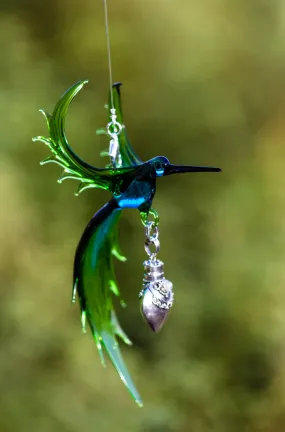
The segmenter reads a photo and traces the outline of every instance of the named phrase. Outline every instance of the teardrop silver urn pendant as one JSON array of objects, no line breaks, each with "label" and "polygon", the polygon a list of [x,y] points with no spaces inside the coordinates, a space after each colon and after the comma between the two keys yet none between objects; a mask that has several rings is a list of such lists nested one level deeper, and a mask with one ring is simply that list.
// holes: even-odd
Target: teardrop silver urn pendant
[{"label": "teardrop silver urn pendant", "polygon": [[[158,332],[162,327],[166,319],[173,304],[174,297],[173,290],[173,284],[164,277],[164,263],[156,258],[156,256],[159,250],[158,231],[157,226],[152,235],[150,235],[151,229],[147,224],[146,231],[146,236],[145,249],[150,258],[144,262],[144,270],[143,287],[139,295],[141,302],[141,311],[146,321],[154,332]],[[151,253],[150,249],[150,245],[154,245],[156,249],[155,253]],[[148,222],[149,226],[154,222]]]}]

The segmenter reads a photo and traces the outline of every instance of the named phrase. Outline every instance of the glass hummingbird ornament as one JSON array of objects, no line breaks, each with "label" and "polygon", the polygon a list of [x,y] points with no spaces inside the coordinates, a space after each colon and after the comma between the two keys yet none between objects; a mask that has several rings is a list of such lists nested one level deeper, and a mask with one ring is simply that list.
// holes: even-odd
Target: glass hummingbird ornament
[{"label": "glass hummingbird ornament", "polygon": [[109,108],[112,100],[113,107],[109,111],[109,121],[107,132],[99,129],[98,133],[107,133],[111,136],[110,150],[102,154],[111,156],[111,164],[104,168],[93,167],[77,156],[68,143],[65,132],[65,120],[68,108],[72,100],[88,81],[78,81],[66,91],[56,105],[52,115],[42,110],[47,122],[49,137],[39,136],[32,140],[44,142],[49,148],[52,154],[40,164],[55,163],[63,167],[63,172],[58,182],[68,179],[80,180],[76,195],[88,188],[100,188],[111,192],[112,198],[99,210],[93,216],[84,231],[76,250],[74,264],[72,297],[73,303],[78,295],[80,307],[82,329],[85,333],[88,324],[99,352],[102,364],[105,365],[104,353],[107,353],[124,384],[138,405],[142,407],[142,400],[131,378],[120,351],[117,340],[117,336],[130,346],[131,342],[120,326],[112,302],[112,295],[120,296],[115,276],[112,256],[121,261],[127,260],[120,251],[118,243],[118,225],[122,210],[126,208],[137,208],[146,227],[146,252],[150,244],[156,245],[156,253],[149,252],[149,260],[144,262],[145,270],[143,288],[140,294],[142,311],[149,325],[154,331],[158,331],[163,324],[173,301],[172,284],[164,278],[163,263],[156,258],[159,246],[156,230],[157,223],[147,223],[148,214],[158,215],[151,208],[156,189],[156,178],[180,173],[201,172],[220,172],[221,168],[196,166],[172,165],[165,156],[158,156],[146,162],[141,161],[131,146],[124,126],[120,95],[120,83],[115,83],[109,96]]}]

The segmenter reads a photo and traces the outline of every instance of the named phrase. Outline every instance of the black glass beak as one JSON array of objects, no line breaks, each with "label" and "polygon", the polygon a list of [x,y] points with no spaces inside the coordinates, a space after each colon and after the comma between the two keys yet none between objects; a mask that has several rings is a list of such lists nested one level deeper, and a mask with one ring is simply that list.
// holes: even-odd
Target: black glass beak
[{"label": "black glass beak", "polygon": [[179,173],[199,172],[222,172],[221,168],[214,167],[200,166],[192,166],[176,165],[168,164],[170,165],[166,165],[164,171],[164,175],[169,175]]}]

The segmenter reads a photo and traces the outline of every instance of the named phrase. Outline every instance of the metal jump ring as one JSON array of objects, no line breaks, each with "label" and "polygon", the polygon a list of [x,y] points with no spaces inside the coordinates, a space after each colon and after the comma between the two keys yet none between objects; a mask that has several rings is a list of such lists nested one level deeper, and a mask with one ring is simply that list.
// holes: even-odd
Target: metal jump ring
[{"label": "metal jump ring", "polygon": [[[112,137],[114,136],[118,136],[121,132],[123,127],[119,122],[115,121],[112,121],[108,123],[106,129],[107,129],[107,133]],[[111,131],[111,126],[115,127],[114,126],[118,128],[119,129],[115,131]]]},{"label": "metal jump ring", "polygon": [[159,232],[158,230],[158,226],[154,224],[156,223],[153,221],[149,221],[151,222],[147,222],[145,232],[147,240],[148,239],[158,239]]},{"label": "metal jump ring", "polygon": [[[146,252],[151,259],[154,259],[159,252],[160,250],[160,243],[158,239],[156,238],[152,238],[154,239],[147,239],[145,242],[145,246],[144,244],[145,250]],[[154,251],[156,252],[151,252],[150,247],[152,245],[154,245],[156,250]]]}]

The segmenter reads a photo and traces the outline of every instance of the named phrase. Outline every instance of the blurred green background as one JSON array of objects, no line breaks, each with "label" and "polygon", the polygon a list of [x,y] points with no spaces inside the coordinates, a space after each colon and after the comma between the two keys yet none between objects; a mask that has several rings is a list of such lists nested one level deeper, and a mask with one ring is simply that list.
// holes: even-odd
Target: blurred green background
[{"label": "blurred green background", "polygon": [[40,168],[39,161],[50,154],[42,143],[30,141],[33,136],[48,132],[38,108],[52,110],[62,93],[77,80],[88,78],[89,82],[73,102],[67,121],[69,141],[77,153],[89,162],[101,167],[105,164],[98,154],[108,145],[106,137],[96,136],[96,129],[105,125],[108,77],[103,8],[100,0],[0,0],[0,42],[1,56],[0,79],[1,151],[0,164],[1,201],[0,264],[1,271],[0,313],[0,432],[208,432],[280,432],[285,430],[285,175],[285,4],[283,0],[122,0],[109,0],[110,25],[114,81],[123,81],[122,94],[125,120],[133,146],[144,160],[163,153],[174,163],[215,165],[223,168],[223,174],[197,174],[160,179],[154,206],[160,214],[161,259],[165,261],[166,275],[175,284],[176,300],[173,311],[161,333],[154,335],[141,319],[137,294],[141,290],[144,234],[137,211],[125,211],[121,224],[121,245],[129,261],[117,266],[120,288],[129,308],[117,310],[123,327],[134,342],[134,348],[122,346],[123,354],[145,403],[144,409],[137,408],[110,364],[103,370],[91,335],[81,335],[78,305],[71,305],[72,269],[74,252],[82,232],[92,215],[109,197],[105,192],[88,190],[78,197],[73,196],[78,182],[66,181],[60,187],[56,181],[62,171],[55,164]]}]

